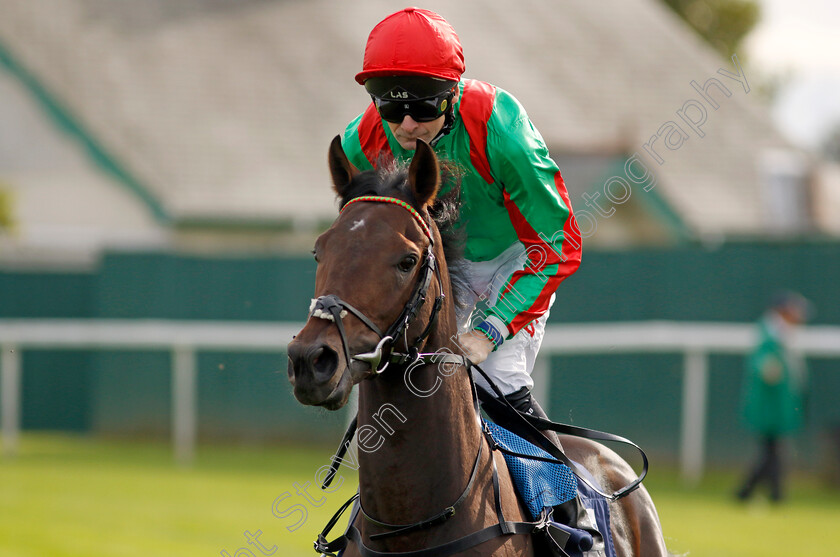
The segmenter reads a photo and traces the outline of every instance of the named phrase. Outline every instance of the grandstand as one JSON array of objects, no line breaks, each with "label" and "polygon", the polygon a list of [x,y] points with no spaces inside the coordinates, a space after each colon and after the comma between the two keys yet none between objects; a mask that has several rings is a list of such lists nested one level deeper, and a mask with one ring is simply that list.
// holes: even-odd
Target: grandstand
[{"label": "grandstand", "polygon": [[[0,150],[0,179],[12,193],[16,233],[2,235],[4,259],[52,250],[56,257],[73,252],[95,254],[104,248],[157,247],[270,252],[289,246],[289,231],[313,231],[331,220],[335,210],[324,161],[327,143],[368,101],[355,81],[367,32],[386,14],[405,6],[391,0],[351,3],[334,0],[290,1],[150,0],[138,3],[97,0],[6,0],[0,20],[0,84],[2,129],[18,140]],[[789,147],[770,123],[769,113],[745,64],[741,82],[718,72],[740,73],[732,61],[721,59],[659,2],[648,0],[571,1],[560,7],[537,0],[518,2],[468,0],[456,3],[429,1],[425,6],[442,12],[459,31],[467,56],[467,75],[510,89],[523,103],[561,165],[576,209],[587,210],[582,194],[602,192],[606,178],[623,175],[625,161],[636,152],[656,177],[656,187],[622,205],[613,217],[601,219],[589,245],[658,244],[684,240],[797,234],[826,226],[837,215],[829,204],[814,213],[807,176],[810,162]],[[691,100],[706,107],[705,121],[692,130],[679,117],[679,110],[698,120],[703,117]],[[690,83],[704,87],[712,77],[729,89],[707,86],[708,102]],[[668,149],[669,123],[679,123],[686,136],[673,135]],[[645,148],[658,133],[659,143]],[[25,159],[34,170],[19,167]]]},{"label": "grandstand", "polygon": [[[383,16],[406,5],[389,0],[354,3],[331,0],[4,0],[0,9],[0,321],[5,320],[7,376],[19,375],[19,403],[21,428],[89,431],[105,435],[167,436],[172,432],[173,362],[196,371],[196,430],[199,438],[271,441],[296,435],[333,439],[344,422],[300,409],[288,392],[281,334],[269,353],[220,353],[199,343],[194,356],[183,346],[157,345],[136,350],[92,343],[32,345],[17,339],[23,320],[54,320],[60,329],[90,320],[105,329],[116,319],[134,325],[207,326],[216,322],[297,324],[306,314],[314,280],[314,262],[298,252],[312,248],[311,237],[336,215],[326,167],[326,145],[369,101],[355,81],[367,33]],[[803,291],[818,307],[816,327],[840,324],[836,283],[840,265],[836,241],[840,231],[840,174],[811,183],[812,160],[789,146],[774,128],[747,59],[722,60],[657,0],[541,1],[462,0],[456,3],[431,0],[423,5],[440,12],[457,28],[467,56],[467,75],[499,84],[523,102],[564,173],[576,212],[596,215],[597,232],[586,239],[585,265],[559,290],[551,325],[648,321],[746,324],[758,317],[771,291],[784,286]],[[706,376],[704,354],[677,352],[615,355],[612,346],[577,355],[565,345],[544,368],[560,371],[546,399],[581,423],[611,429],[618,423],[656,455],[679,452],[681,393],[696,385],[681,378]],[[746,439],[734,428],[742,353],[708,354],[709,457],[736,458]],[[816,402],[804,455],[817,454],[819,436],[838,423],[836,359],[813,353]],[[600,216],[589,202],[614,175],[629,181],[625,164],[635,156],[655,175],[618,204],[612,217]],[[649,396],[637,397],[639,385],[656,386]],[[696,118],[694,130],[679,113]]]}]

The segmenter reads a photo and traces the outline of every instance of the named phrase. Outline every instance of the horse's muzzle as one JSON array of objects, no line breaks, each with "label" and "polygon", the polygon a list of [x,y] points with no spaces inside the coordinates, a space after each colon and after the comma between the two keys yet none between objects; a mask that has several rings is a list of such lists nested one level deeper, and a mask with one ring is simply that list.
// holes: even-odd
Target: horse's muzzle
[{"label": "horse's muzzle", "polygon": [[288,369],[289,379],[294,388],[295,397],[303,404],[312,405],[323,405],[333,394],[341,379],[336,376],[339,363],[339,354],[329,346],[323,343],[313,344],[305,344],[294,341],[288,345],[287,351],[289,359]]}]

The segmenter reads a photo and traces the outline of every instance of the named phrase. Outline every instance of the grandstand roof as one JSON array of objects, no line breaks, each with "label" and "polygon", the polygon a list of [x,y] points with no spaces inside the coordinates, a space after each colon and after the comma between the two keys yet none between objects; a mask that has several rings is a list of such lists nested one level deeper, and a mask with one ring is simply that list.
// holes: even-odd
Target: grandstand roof
[{"label": "grandstand roof", "polygon": [[[176,222],[323,220],[336,214],[325,161],[328,143],[369,102],[364,90],[352,80],[360,67],[367,32],[386,15],[405,6],[403,1],[275,0],[147,0],[143,2],[116,2],[105,0],[6,0],[0,20],[0,48],[43,86],[66,116],[77,122],[83,140],[91,142],[153,216],[168,215]],[[522,102],[553,152],[560,154],[638,155],[657,175],[657,185],[651,192],[695,235],[758,234],[773,227],[772,212],[765,202],[761,164],[769,149],[787,149],[760,99],[748,67],[740,81],[717,70],[739,73],[731,61],[723,60],[657,0],[571,0],[560,4],[534,0],[462,0],[458,2],[428,1],[423,5],[444,15],[458,31],[466,53],[467,75],[508,89]],[[713,76],[728,89],[729,96],[713,85],[707,94],[720,106],[715,110],[690,83],[702,86]],[[669,121],[678,124],[687,134],[674,150],[665,147]],[[695,132],[676,114],[680,110],[699,120],[702,114],[692,100],[706,108],[705,122]],[[644,147],[657,132],[661,137],[651,150],[661,157],[662,165]],[[577,209],[585,202],[572,196]],[[672,148],[680,136],[670,135]],[[580,184],[569,188],[580,195]]]}]

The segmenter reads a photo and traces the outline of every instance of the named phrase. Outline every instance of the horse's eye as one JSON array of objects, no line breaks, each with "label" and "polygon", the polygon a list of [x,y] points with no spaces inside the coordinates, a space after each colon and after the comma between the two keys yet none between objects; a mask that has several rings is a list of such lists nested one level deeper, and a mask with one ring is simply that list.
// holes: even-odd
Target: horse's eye
[{"label": "horse's eye", "polygon": [[398,266],[399,270],[403,272],[407,272],[413,269],[417,262],[417,256],[412,254],[406,256],[399,262]]},{"label": "horse's eye", "polygon": [[314,248],[311,252],[316,263],[318,262],[318,257],[317,253],[315,249]]}]

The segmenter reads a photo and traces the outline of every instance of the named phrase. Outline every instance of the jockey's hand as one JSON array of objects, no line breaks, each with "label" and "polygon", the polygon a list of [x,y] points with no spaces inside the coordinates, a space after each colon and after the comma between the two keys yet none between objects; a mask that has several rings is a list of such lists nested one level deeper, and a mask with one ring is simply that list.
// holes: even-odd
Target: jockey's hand
[{"label": "jockey's hand", "polygon": [[466,357],[475,364],[479,364],[484,362],[495,347],[494,343],[487,338],[481,331],[472,330],[459,336],[459,343]]}]

